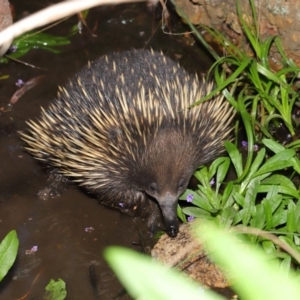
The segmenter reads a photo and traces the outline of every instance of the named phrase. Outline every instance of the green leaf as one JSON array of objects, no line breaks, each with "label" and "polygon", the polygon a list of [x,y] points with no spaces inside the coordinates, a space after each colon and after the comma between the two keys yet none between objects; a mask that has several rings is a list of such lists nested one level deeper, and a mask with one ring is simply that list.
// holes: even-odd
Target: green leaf
[{"label": "green leaf", "polygon": [[276,228],[277,226],[285,224],[287,220],[287,211],[285,210],[280,210],[274,214],[272,220],[272,228]]},{"label": "green leaf", "polygon": [[[300,231],[300,224],[298,221],[296,224],[297,229],[296,227],[296,230],[299,235]],[[299,216],[299,215],[298,214],[298,216]]]},{"label": "green leaf", "polygon": [[233,223],[232,225],[236,225],[240,223],[242,220],[243,211],[241,210],[237,212],[234,218]]},{"label": "green leaf", "polygon": [[211,163],[211,165],[209,167],[209,176],[210,178],[214,177],[220,165],[221,165],[226,161],[230,159],[227,157],[220,157],[216,159]]},{"label": "green leaf", "polygon": [[[300,219],[300,201],[298,200],[296,204],[295,212],[296,220],[296,224],[300,224],[299,223]],[[298,229],[297,232],[299,233]],[[298,228],[299,225],[297,225]]]},{"label": "green leaf", "polygon": [[221,199],[222,207],[232,206],[234,198],[232,196],[230,201],[229,197],[233,195],[233,182],[231,181],[229,182],[228,182],[226,186]]},{"label": "green leaf", "polygon": [[242,157],[240,152],[239,152],[237,148],[233,143],[229,142],[225,142],[225,147],[230,157],[236,171],[237,175],[237,177],[240,177],[243,171]]},{"label": "green leaf", "polygon": [[237,214],[237,211],[232,207],[228,207],[224,209],[223,209],[219,217],[220,218],[220,222],[224,227],[225,228],[229,228],[232,224],[236,214]]},{"label": "green leaf", "polygon": [[261,178],[257,177],[250,182],[248,188],[246,192],[244,203],[242,221],[244,226],[248,225],[252,216],[255,214],[255,204],[257,192],[257,187],[258,187],[260,183],[260,179]]},{"label": "green leaf", "polygon": [[175,270],[171,270],[167,267],[154,262],[151,258],[124,248],[118,247],[109,247],[104,252],[104,256],[115,273],[128,292],[134,299],[154,300],[173,300],[192,299],[215,300],[224,300],[224,298],[215,294],[208,290],[204,289]]},{"label": "green leaf", "polygon": [[46,292],[47,292],[44,298],[46,300],[62,300],[66,299],[67,295],[66,287],[66,283],[61,279],[59,279],[56,281],[52,279],[50,281],[45,288]]},{"label": "green leaf", "polygon": [[[268,139],[263,139],[262,141],[264,145],[274,152],[274,153],[278,153],[286,149],[285,148],[285,147],[278,143],[272,140]],[[291,160],[291,164],[297,173],[300,174],[300,161],[297,157],[293,157]]]},{"label": "green leaf", "polygon": [[288,231],[289,232],[293,233],[296,232],[296,217],[295,212],[296,206],[294,202],[290,200],[288,203],[287,216],[287,222],[286,226]]},{"label": "green leaf", "polygon": [[[220,209],[221,205],[221,198],[212,190],[210,186],[207,188],[204,187],[200,185],[198,185],[199,191],[198,191],[201,196],[206,199],[207,202],[211,205],[213,209],[209,210],[212,212],[215,212]],[[202,203],[201,206],[203,206]],[[199,204],[198,206],[200,206]]]},{"label": "green leaf", "polygon": [[252,164],[250,168],[249,175],[248,174],[247,178],[250,178],[259,168],[263,161],[265,157],[265,148],[263,148],[259,151],[258,151],[257,155],[252,163]]},{"label": "green leaf", "polygon": [[269,139],[262,139],[262,142],[264,145],[275,153],[278,153],[285,150],[285,147],[278,143],[273,140]]},{"label": "green leaf", "polygon": [[210,213],[206,210],[202,209],[198,207],[184,207],[182,210],[183,213],[187,215],[192,216],[199,218],[207,218],[211,219],[212,218]]},{"label": "green leaf", "polygon": [[41,32],[39,33],[30,32],[32,33],[27,33],[15,39],[13,42],[16,46],[21,47],[24,45],[31,45],[31,47],[48,46],[59,46],[66,45],[70,44],[70,40],[68,38],[59,36],[55,36]]},{"label": "green leaf", "polygon": [[269,158],[263,166],[264,167],[272,164],[277,163],[281,161],[287,161],[294,157],[296,153],[294,149],[286,149],[282,151]]},{"label": "green leaf", "polygon": [[268,68],[269,68],[269,52],[272,45],[276,37],[277,36],[271,36],[267,38],[266,39],[262,46],[262,55],[261,59],[264,66]]},{"label": "green leaf", "polygon": [[179,204],[178,206],[177,204],[177,215],[183,223],[187,223],[187,220],[185,214],[184,214],[182,209]]},{"label": "green leaf", "polygon": [[[262,42],[261,44],[257,36],[257,30],[255,27],[254,33],[253,35],[253,30],[251,30],[250,26],[246,23],[242,13],[241,10],[239,1],[236,2],[236,7],[237,13],[239,20],[242,25],[243,31],[254,50],[256,55],[260,60],[261,58],[261,51]],[[255,20],[254,22],[258,21],[254,14],[253,19]],[[252,10],[252,14],[253,12],[255,10]]]},{"label": "green leaf", "polygon": [[217,194],[223,181],[227,175],[230,164],[230,159],[228,157],[224,157],[222,163],[220,163],[217,170],[216,181],[216,192]]},{"label": "green leaf", "polygon": [[[278,194],[273,194],[271,197],[269,193],[267,196],[262,202],[266,202],[270,203],[268,204],[271,210],[271,214],[273,214],[278,207],[279,207],[282,202],[282,195]],[[270,188],[271,189],[273,189],[272,185]],[[279,190],[277,189],[276,189],[277,191]]]},{"label": "green leaf", "polygon": [[296,190],[296,188],[293,182],[287,177],[283,175],[277,174],[273,174],[275,175],[272,175],[262,181],[262,184],[274,185],[278,184],[287,188]]},{"label": "green leaf", "polygon": [[[297,190],[288,188],[289,187],[281,186],[277,186],[277,189],[278,193],[289,195],[297,199],[299,199],[299,192]],[[262,184],[258,186],[258,193],[266,193],[270,191],[274,186],[270,185],[266,185]]]},{"label": "green leaf", "polygon": [[255,228],[262,229],[263,229],[266,222],[266,217],[263,205],[261,204],[260,204],[256,206],[256,212],[252,219],[251,218],[250,226]]},{"label": "green leaf", "polygon": [[260,175],[272,172],[277,170],[281,170],[288,167],[292,166],[291,158],[295,156],[295,151],[292,149],[287,149],[278,153],[273,156],[268,160],[266,162],[257,172],[252,175],[252,179],[253,178]]},{"label": "green leaf", "polygon": [[13,264],[16,258],[19,244],[19,240],[18,240],[16,231],[12,230],[7,234],[3,240],[0,245],[0,281],[3,279]]},{"label": "green leaf", "polygon": [[187,189],[184,194],[183,193],[181,197],[180,195],[180,200],[186,200],[187,196],[189,194],[193,196],[193,200],[192,201],[193,205],[197,206],[206,210],[210,212],[215,210],[214,209],[207,199],[203,197],[200,196],[197,192]]},{"label": "green leaf", "polygon": [[[272,212],[273,214],[272,207],[270,201],[266,201],[268,200],[266,199],[262,201],[263,206],[264,210],[264,217],[266,221],[266,230],[270,230],[271,229],[273,224],[272,221],[272,216],[273,218]],[[262,229],[261,227],[260,229]]]},{"label": "green leaf", "polygon": [[204,167],[202,167],[195,172],[194,175],[199,182],[205,187],[210,187],[210,182],[209,184],[210,179],[209,172],[208,173],[208,169],[205,165]]},{"label": "green leaf", "polygon": [[238,204],[242,207],[244,207],[244,203],[245,201],[244,196],[238,193],[239,192],[234,192],[233,195],[233,197]]},{"label": "green leaf", "polygon": [[241,192],[244,192],[247,187],[248,189],[249,182],[256,176],[252,175],[257,171],[261,164],[265,156],[265,150],[263,147],[258,153],[250,168],[249,172],[246,178],[241,182],[241,187],[240,185]]}]

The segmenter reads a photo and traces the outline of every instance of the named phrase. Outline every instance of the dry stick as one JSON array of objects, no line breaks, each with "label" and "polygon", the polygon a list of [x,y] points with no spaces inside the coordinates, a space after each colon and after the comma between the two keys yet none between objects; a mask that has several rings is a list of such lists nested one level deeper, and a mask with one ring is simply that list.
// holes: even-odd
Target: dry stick
[{"label": "dry stick", "polygon": [[146,0],[70,0],[68,1],[62,2],[51,6],[33,14],[28,17],[21,20],[8,27],[0,32],[0,46],[20,35],[26,32],[36,28],[58,20],[67,16],[69,16],[78,12],[98,5],[117,4],[132,2],[140,2]]}]

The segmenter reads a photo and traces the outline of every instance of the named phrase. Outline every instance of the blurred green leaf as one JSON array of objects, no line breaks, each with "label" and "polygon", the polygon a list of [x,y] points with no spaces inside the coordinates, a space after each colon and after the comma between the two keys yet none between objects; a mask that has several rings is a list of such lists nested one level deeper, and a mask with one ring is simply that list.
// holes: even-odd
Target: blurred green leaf
[{"label": "blurred green leaf", "polygon": [[167,267],[154,262],[151,258],[124,248],[118,247],[109,247],[104,252],[104,256],[115,273],[128,292],[134,299],[165,300],[200,299],[207,300],[225,300],[224,298],[218,295],[214,294],[208,290],[201,287],[178,272],[175,269],[171,270]]},{"label": "blurred green leaf", "polygon": [[219,230],[211,224],[206,224],[206,226],[202,226],[197,229],[198,235],[207,247],[208,252],[222,269],[234,279],[234,287],[241,299],[258,300],[267,300],[265,299],[279,300],[286,299],[287,295],[289,300],[296,300],[300,299],[300,291],[299,282],[293,278],[292,270],[289,276],[284,273],[279,271],[277,265],[268,260],[268,257],[252,246],[244,243],[234,237],[223,231]]},{"label": "blurred green leaf", "polygon": [[19,240],[18,240],[16,231],[12,229],[5,237],[2,241],[0,245],[0,281],[4,278],[7,273],[12,266],[16,258],[19,244]]}]

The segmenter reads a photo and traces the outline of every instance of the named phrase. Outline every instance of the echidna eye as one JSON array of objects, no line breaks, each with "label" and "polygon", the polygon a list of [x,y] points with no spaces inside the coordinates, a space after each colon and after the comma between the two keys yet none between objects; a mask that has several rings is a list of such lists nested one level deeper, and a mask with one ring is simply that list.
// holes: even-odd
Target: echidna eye
[{"label": "echidna eye", "polygon": [[157,185],[155,183],[151,183],[149,186],[149,190],[152,192],[156,192],[157,190]]}]

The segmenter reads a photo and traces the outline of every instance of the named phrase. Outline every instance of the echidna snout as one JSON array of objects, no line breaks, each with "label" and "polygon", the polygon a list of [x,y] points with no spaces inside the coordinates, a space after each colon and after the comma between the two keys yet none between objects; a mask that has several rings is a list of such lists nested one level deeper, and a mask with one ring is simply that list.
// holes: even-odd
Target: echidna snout
[{"label": "echidna snout", "polygon": [[184,192],[191,177],[196,168],[210,161],[223,152],[223,142],[229,138],[231,128],[230,124],[234,114],[229,104],[224,100],[222,95],[218,95],[196,107],[189,109],[192,104],[212,91],[213,84],[198,79],[196,75],[189,74],[175,62],[160,53],[146,50],[136,50],[119,53],[113,53],[89,64],[75,75],[66,86],[60,89],[58,96],[46,110],[42,109],[40,120],[28,122],[29,128],[28,132],[21,135],[26,144],[26,149],[37,159],[55,168],[58,173],[77,183],[98,198],[104,205],[115,208],[132,215],[140,214],[149,216],[150,225],[157,221],[158,203],[161,210],[168,235],[175,237],[178,231],[177,208],[178,197]]},{"label": "echidna snout", "polygon": [[177,235],[178,229],[177,206],[179,196],[184,192],[197,165],[193,157],[187,157],[187,153],[191,150],[192,144],[191,138],[187,135],[185,135],[176,128],[165,127],[160,130],[149,144],[138,169],[141,172],[135,177],[136,188],[144,191],[147,195],[156,200],[160,207],[164,220],[166,232],[173,237]]},{"label": "echidna snout", "polygon": [[177,207],[178,197],[173,195],[168,192],[167,192],[163,198],[158,198],[158,202],[161,208],[165,224],[166,231],[167,233],[170,237],[174,237],[177,235],[178,231],[179,223],[178,225],[177,211]]}]

